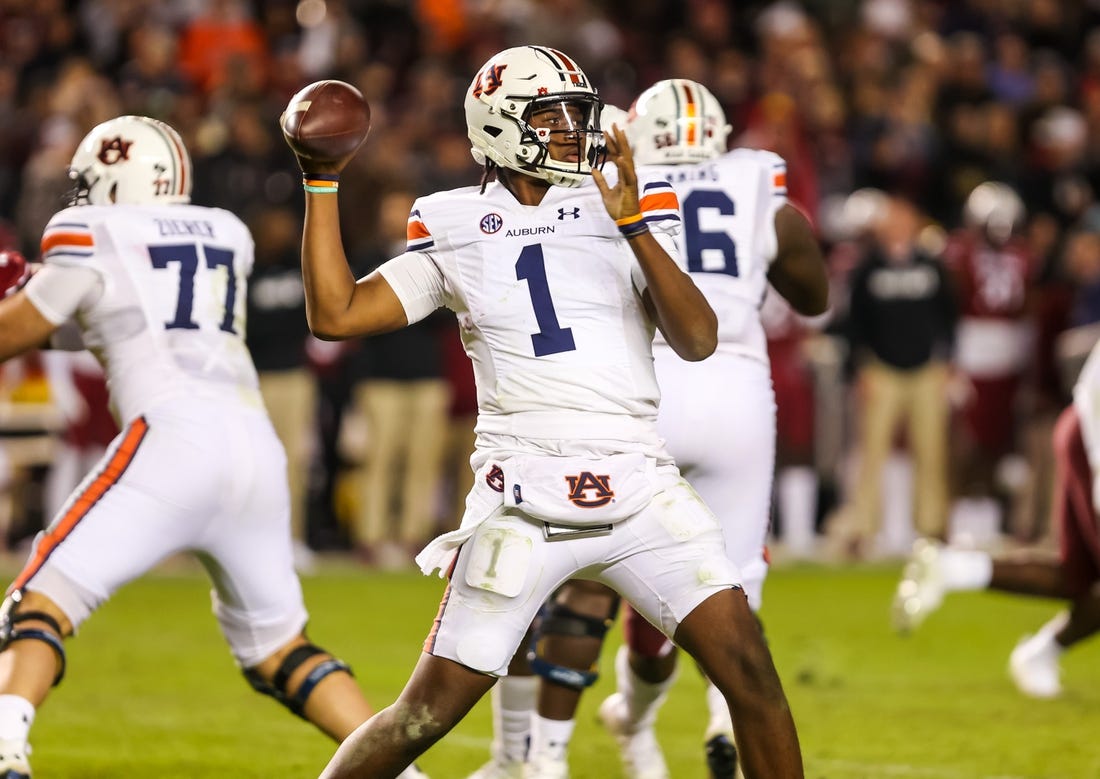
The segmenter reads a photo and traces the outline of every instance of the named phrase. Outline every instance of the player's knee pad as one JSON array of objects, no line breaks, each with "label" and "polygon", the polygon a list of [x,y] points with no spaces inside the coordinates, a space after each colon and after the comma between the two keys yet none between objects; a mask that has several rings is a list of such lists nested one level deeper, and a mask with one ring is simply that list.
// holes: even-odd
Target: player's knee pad
[{"label": "player's knee pad", "polygon": [[611,612],[607,617],[601,618],[580,614],[558,603],[550,604],[540,623],[533,651],[529,653],[529,660],[532,671],[537,675],[555,684],[577,690],[582,690],[594,684],[599,677],[598,664],[594,663],[589,670],[579,670],[551,662],[544,655],[545,648],[543,639],[551,635],[581,638],[586,637],[602,641],[610,627],[617,612],[619,603],[617,598],[612,604]]},{"label": "player's knee pad", "polygon": [[296,670],[309,659],[320,654],[330,654],[321,648],[311,644],[304,644],[291,651],[282,662],[269,682],[254,668],[245,669],[243,673],[247,681],[256,691],[274,698],[300,717],[305,718],[304,710],[306,702],[318,684],[332,673],[342,672],[353,675],[349,665],[331,656],[314,667],[291,693],[288,689],[289,679]]},{"label": "player's knee pad", "polygon": [[[35,640],[47,644],[56,654],[58,669],[52,684],[56,687],[63,678],[66,668],[66,656],[62,638],[63,632],[60,625],[54,617],[42,611],[26,611],[14,613],[14,608],[21,598],[16,590],[4,603],[0,613],[0,653],[13,643],[25,640]],[[37,622],[44,623],[48,626],[48,630],[37,627],[19,627],[20,623]]]}]

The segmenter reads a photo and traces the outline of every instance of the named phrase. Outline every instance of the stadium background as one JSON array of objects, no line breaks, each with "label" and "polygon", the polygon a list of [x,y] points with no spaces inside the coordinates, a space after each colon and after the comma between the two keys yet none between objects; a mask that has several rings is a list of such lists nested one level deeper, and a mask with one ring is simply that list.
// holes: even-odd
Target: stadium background
[{"label": "stadium background", "polygon": [[[626,108],[639,91],[661,77],[689,77],[707,84],[725,107],[735,143],[774,150],[788,160],[790,197],[812,217],[828,249],[835,316],[826,324],[775,327],[776,340],[792,339],[816,409],[797,432],[822,482],[819,521],[844,500],[854,413],[845,350],[846,279],[860,257],[852,242],[851,194],[868,188],[916,203],[926,224],[920,239],[931,251],[962,224],[963,202],[978,183],[994,179],[1012,184],[1028,208],[1020,239],[1036,262],[1028,313],[1037,337],[1021,402],[1010,420],[1021,461],[1041,472],[1050,415],[1067,401],[1067,337],[1100,320],[1100,3],[1088,0],[808,0],[802,3],[705,0],[421,0],[417,1],[63,0],[0,0],[0,248],[17,248],[34,260],[42,228],[70,186],[64,171],[77,142],[92,125],[123,112],[156,116],[178,127],[195,159],[195,202],[231,209],[253,226],[263,255],[293,255],[301,204],[296,169],[275,121],[291,93],[316,78],[339,78],[359,85],[374,109],[374,128],[344,185],[345,235],[350,255],[365,262],[383,252],[376,215],[391,192],[422,193],[476,182],[460,105],[473,70],[500,48],[526,42],[554,45],[576,57],[608,103]],[[1098,708],[1095,646],[1068,660],[1067,675],[1078,692],[1040,708],[1015,696],[1001,670],[1012,641],[1046,614],[1045,606],[973,595],[907,643],[889,636],[884,615],[897,566],[889,561],[838,567],[814,563],[776,568],[764,613],[803,734],[811,776],[1100,777],[1100,759],[1083,726]],[[185,565],[125,593],[90,625],[74,656],[73,677],[40,717],[42,776],[154,775],[223,776],[310,772],[329,748],[251,699],[221,653],[198,578]],[[344,628],[344,646],[375,701],[392,697],[410,665],[439,593],[438,583],[407,572],[372,572],[337,554],[307,576],[311,608],[327,634]],[[319,390],[304,479],[310,491],[304,540],[316,551],[347,551],[356,498],[340,485],[366,434],[343,416],[363,366],[355,350],[332,352],[311,344],[300,328],[269,333],[257,351],[300,354]],[[6,566],[13,569],[43,518],[41,491],[54,452],[45,433],[61,426],[42,367],[33,360],[0,373],[6,492],[0,515]],[[425,764],[433,776],[457,776],[481,762],[487,742],[487,716],[482,707],[452,742],[434,749]],[[451,322],[441,321],[433,371],[448,382],[453,424],[468,424],[469,376],[450,356]],[[701,771],[691,695],[683,693],[663,717],[687,769]],[[577,777],[616,775],[609,740],[583,727],[574,758]],[[1009,541],[1048,538],[1041,498],[999,527]],[[163,605],[174,614],[178,636],[148,618]],[[103,705],[120,725],[107,730],[90,712]],[[453,502],[440,500],[438,526],[454,522]],[[240,721],[257,722],[264,734],[253,740]],[[187,646],[186,656],[165,657],[174,645]],[[222,689],[210,702],[194,691]]]}]

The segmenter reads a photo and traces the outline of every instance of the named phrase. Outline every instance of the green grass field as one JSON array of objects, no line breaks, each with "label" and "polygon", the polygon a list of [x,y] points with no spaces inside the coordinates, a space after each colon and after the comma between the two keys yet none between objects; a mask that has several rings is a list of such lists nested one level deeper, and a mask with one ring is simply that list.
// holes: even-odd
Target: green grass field
[{"label": "green grass field", "polygon": [[[886,616],[898,566],[845,568],[797,566],[775,568],[766,587],[763,618],[798,723],[809,777],[820,779],[1097,779],[1100,775],[1100,642],[1080,647],[1064,659],[1066,697],[1056,702],[1035,702],[1018,696],[1004,672],[1008,654],[1018,637],[1051,617],[1057,604],[982,593],[953,596],[917,635],[902,639],[890,632]],[[318,774],[335,747],[269,699],[253,694],[234,667],[210,613],[206,581],[197,573],[161,573],[132,584],[97,614],[69,646],[69,675],[40,712],[33,733],[35,779],[258,777],[312,777]],[[395,698],[414,663],[442,592],[443,582],[414,573],[380,574],[338,566],[304,580],[313,638],[351,662],[373,702],[381,706]],[[706,717],[698,674],[686,667],[659,720],[659,730],[674,777],[704,777],[700,736]],[[420,760],[432,779],[463,778],[486,759],[490,734],[488,697],[458,728]],[[615,745],[594,721],[595,708],[614,685],[609,671],[585,698],[571,752],[574,779],[602,779],[621,776]]]}]

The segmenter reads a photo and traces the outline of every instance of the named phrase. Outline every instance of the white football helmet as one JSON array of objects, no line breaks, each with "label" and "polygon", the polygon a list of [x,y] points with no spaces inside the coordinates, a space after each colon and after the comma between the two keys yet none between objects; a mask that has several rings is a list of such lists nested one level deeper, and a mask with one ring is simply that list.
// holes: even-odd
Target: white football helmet
[{"label": "white football helmet", "polygon": [[189,203],[192,184],[192,167],[189,155],[178,133],[166,123],[144,116],[121,116],[96,126],[82,140],[70,163],[69,176],[75,183],[75,189],[70,198],[71,205],[148,204],[155,203]]},{"label": "white football helmet", "polygon": [[1021,198],[1009,185],[999,182],[988,181],[976,186],[967,198],[964,208],[964,220],[968,226],[982,229],[990,240],[998,244],[1006,243],[1021,225],[1026,215],[1026,208]]},{"label": "white football helmet", "polygon": [[614,105],[605,104],[602,109],[600,117],[601,130],[605,133],[610,133],[612,125],[616,125],[625,132],[627,131],[628,112]]},{"label": "white football helmet", "polygon": [[[472,155],[480,166],[488,162],[546,180],[555,185],[578,186],[590,177],[592,169],[602,165],[605,152],[599,122],[602,101],[586,76],[571,59],[558,50],[542,46],[521,46],[500,51],[480,69],[467,92],[464,104]],[[555,160],[550,157],[548,143],[554,133],[563,133],[576,139],[578,152],[576,161]],[[527,122],[534,111],[560,107],[567,119],[561,129],[535,129]]]},{"label": "white football helmet", "polygon": [[703,85],[687,79],[671,79],[658,82],[640,94],[629,112],[628,134],[637,164],[675,164],[694,163],[712,159],[726,152],[728,135],[732,129],[717,98]]}]

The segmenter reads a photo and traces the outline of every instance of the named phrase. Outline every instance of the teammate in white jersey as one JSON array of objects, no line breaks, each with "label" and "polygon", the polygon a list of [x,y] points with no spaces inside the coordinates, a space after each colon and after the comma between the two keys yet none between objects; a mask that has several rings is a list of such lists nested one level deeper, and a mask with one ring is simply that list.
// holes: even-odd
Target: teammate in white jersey
[{"label": "teammate in white jersey", "polygon": [[[695,361],[711,355],[717,340],[717,322],[704,297],[674,262],[677,201],[667,181],[637,178],[623,131],[608,139],[607,150],[619,173],[613,186],[598,172],[600,99],[582,71],[563,53],[546,47],[524,46],[499,52],[479,71],[464,99],[474,158],[486,165],[483,186],[436,194],[417,201],[410,219],[408,250],[356,284],[341,246],[335,180],[347,159],[326,165],[300,159],[308,178],[303,263],[311,328],[323,338],[344,338],[397,329],[445,305],[459,313],[465,346],[474,364],[479,398],[474,485],[460,529],[434,540],[417,558],[425,572],[444,570],[450,581],[423,654],[397,702],[373,717],[339,747],[323,777],[390,777],[448,732],[502,675],[541,604],[561,582],[578,575],[610,584],[695,658],[722,689],[743,737],[746,774],[751,777],[802,777],[797,733],[780,682],[733,565],[722,553],[719,523],[679,473],[656,431],[658,392],[651,356],[652,333],[658,327],[677,354]],[[579,187],[591,177],[597,186]]]},{"label": "teammate in white jersey", "polygon": [[[751,608],[759,611],[768,563],[766,548],[775,460],[776,412],[766,341],[759,313],[769,283],[802,316],[824,314],[828,301],[828,282],[823,254],[806,217],[786,201],[786,162],[774,153],[746,148],[725,152],[728,127],[720,104],[703,84],[677,79],[658,82],[637,98],[627,129],[639,163],[672,182],[681,202],[685,227],[680,238],[682,264],[718,314],[719,344],[712,358],[695,365],[677,359],[661,341],[653,349],[663,399],[657,427],[683,471],[723,524],[726,554],[740,569]],[[616,663],[618,691],[601,705],[601,717],[625,748],[644,741],[676,668],[674,646],[627,605],[623,623],[628,645]],[[733,779],[736,759],[732,726],[719,692],[708,682],[707,697],[710,719],[705,732],[707,762],[714,779]]]},{"label": "teammate in white jersey", "polygon": [[45,343],[61,325],[75,319],[86,345],[103,364],[121,434],[35,542],[28,561],[9,588],[0,611],[0,774],[7,779],[30,777],[26,743],[36,710],[65,673],[64,642],[117,589],[174,553],[191,552],[203,563],[213,583],[212,602],[221,629],[248,682],[340,741],[372,714],[346,665],[305,638],[307,614],[292,561],[286,457],[260,399],[256,373],[244,343],[246,282],[253,263],[253,240],[243,222],[225,210],[190,205],[191,161],[178,134],[164,122],[126,115],[96,126],[82,141],[70,165],[77,186],[72,205],[50,219],[41,242],[43,267],[15,294],[0,300],[0,362]]},{"label": "teammate in white jersey", "polygon": [[[721,106],[707,88],[694,81],[675,79],[658,82],[640,95],[628,115],[627,132],[642,174],[671,181],[680,201],[685,225],[678,239],[679,261],[706,297],[718,316],[718,345],[714,355],[702,362],[686,363],[659,337],[653,349],[662,398],[657,428],[682,471],[723,524],[726,555],[738,566],[751,608],[759,610],[768,565],[765,544],[769,521],[776,434],[775,407],[765,338],[758,312],[770,281],[801,315],[819,315],[827,306],[827,280],[823,257],[808,220],[786,201],[785,162],[773,153],[747,149],[725,150],[729,129]],[[593,582],[574,581],[558,591],[537,632],[531,667],[543,679],[531,731],[554,733],[552,750],[540,750],[542,739],[533,736],[526,775],[544,779],[567,776],[566,752],[581,691],[594,682],[601,643],[619,602],[613,593]],[[674,679],[676,655],[673,643],[628,605],[624,619],[625,644],[616,659],[618,691],[601,705],[600,716],[619,741],[627,775],[633,779],[667,779],[669,772],[652,727],[659,707]],[[480,779],[520,776],[525,722],[524,702],[534,700],[519,677],[496,697],[498,731],[492,762],[474,776]],[[708,767],[715,779],[733,778],[736,762],[732,725],[722,694],[708,683],[709,722],[705,734]]]}]

